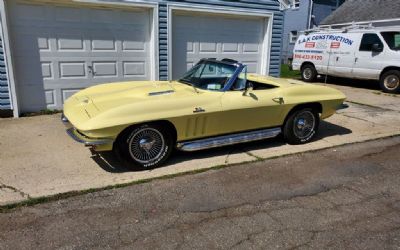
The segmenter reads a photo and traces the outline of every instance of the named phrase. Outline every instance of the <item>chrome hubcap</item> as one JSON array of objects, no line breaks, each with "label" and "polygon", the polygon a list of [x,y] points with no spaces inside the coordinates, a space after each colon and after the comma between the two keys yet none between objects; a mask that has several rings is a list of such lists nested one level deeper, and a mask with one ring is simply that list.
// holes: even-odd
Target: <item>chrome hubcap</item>
[{"label": "chrome hubcap", "polygon": [[309,68],[305,68],[307,69],[304,69],[303,73],[303,77],[306,79],[310,79],[312,75],[312,70]]},{"label": "chrome hubcap", "polygon": [[398,76],[394,75],[390,75],[386,77],[384,81],[384,84],[386,88],[391,90],[395,89],[399,86],[400,82],[400,80]]},{"label": "chrome hubcap", "polygon": [[294,122],[295,126],[294,127],[294,134],[300,139],[304,139],[312,135],[313,132],[315,128],[316,121],[315,117],[313,113],[309,111],[303,111],[296,116]]},{"label": "chrome hubcap", "polygon": [[135,132],[130,138],[128,142],[129,146],[129,151],[132,158],[138,162],[145,164],[152,162],[160,157],[165,147],[165,143],[164,139],[162,135],[158,130],[151,128],[144,128]]}]

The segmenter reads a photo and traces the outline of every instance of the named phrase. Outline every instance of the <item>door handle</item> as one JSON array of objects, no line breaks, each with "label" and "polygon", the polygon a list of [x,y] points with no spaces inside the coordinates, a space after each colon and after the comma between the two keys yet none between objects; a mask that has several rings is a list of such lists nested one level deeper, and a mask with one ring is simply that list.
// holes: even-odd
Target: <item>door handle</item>
[{"label": "door handle", "polygon": [[93,68],[93,66],[89,65],[88,68],[89,73],[90,73],[94,76],[96,74]]},{"label": "door handle", "polygon": [[271,99],[275,102],[279,103],[280,104],[284,104],[284,100],[283,97],[279,97]]},{"label": "door handle", "polygon": [[358,58],[355,58],[355,62],[359,61],[358,60]]},{"label": "door handle", "polygon": [[336,61],[339,61],[339,57],[336,57]]},{"label": "door handle", "polygon": [[198,113],[205,112],[205,109],[204,109],[200,107],[196,107],[193,111],[193,113]]}]

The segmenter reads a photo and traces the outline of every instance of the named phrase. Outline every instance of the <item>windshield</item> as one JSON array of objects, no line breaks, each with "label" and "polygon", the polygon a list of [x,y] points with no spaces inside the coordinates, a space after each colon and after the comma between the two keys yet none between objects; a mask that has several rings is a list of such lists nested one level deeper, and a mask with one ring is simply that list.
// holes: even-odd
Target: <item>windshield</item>
[{"label": "windshield", "polygon": [[182,78],[178,81],[182,83],[188,84],[201,89],[218,91],[222,90],[229,81],[232,76],[237,68],[236,66],[218,62],[208,61],[202,61],[189,70]]},{"label": "windshield", "polygon": [[398,32],[381,32],[381,34],[389,47],[390,47],[391,50],[400,50],[400,32],[396,31]]}]

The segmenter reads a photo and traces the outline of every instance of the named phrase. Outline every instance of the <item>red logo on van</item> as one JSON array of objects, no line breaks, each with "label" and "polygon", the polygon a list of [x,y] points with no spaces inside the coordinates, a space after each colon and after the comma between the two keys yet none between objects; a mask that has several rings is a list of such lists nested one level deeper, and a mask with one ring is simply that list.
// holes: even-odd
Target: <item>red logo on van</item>
[{"label": "red logo on van", "polygon": [[340,42],[332,42],[330,47],[334,49],[336,49],[340,48]]},{"label": "red logo on van", "polygon": [[315,42],[306,42],[305,44],[305,48],[314,48],[315,46]]}]

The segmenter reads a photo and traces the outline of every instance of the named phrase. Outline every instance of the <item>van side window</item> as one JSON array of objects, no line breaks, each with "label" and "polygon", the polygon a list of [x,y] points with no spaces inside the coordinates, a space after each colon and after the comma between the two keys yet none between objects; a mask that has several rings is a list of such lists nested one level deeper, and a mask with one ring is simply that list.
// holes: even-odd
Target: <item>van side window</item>
[{"label": "van side window", "polygon": [[372,48],[373,44],[379,44],[383,46],[383,44],[381,40],[380,39],[377,34],[371,33],[367,33],[369,34],[364,34],[362,38],[359,50],[362,51],[372,51]]}]

